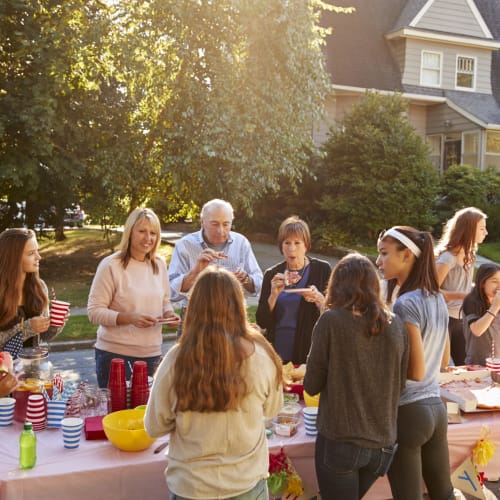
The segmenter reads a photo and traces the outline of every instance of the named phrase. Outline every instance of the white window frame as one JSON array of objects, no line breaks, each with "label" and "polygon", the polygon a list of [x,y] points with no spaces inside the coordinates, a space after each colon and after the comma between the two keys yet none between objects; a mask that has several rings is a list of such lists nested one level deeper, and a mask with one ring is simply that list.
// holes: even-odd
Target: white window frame
[{"label": "white window frame", "polygon": [[[467,91],[475,91],[476,86],[477,64],[477,57],[461,54],[457,54],[456,58],[455,69],[455,89]],[[472,87],[465,87],[457,85],[457,79],[459,72],[458,64],[460,58],[472,60],[473,64],[472,79]],[[462,72],[465,74],[468,72],[464,71]]]},{"label": "white window frame", "polygon": [[[433,87],[440,88],[442,85],[442,80],[443,58],[443,53],[441,52],[426,50],[421,50],[420,71],[420,85],[429,87]],[[439,68],[424,67],[424,55],[431,54],[439,56]],[[439,82],[436,84],[431,84],[424,81],[424,71],[439,71]]]}]

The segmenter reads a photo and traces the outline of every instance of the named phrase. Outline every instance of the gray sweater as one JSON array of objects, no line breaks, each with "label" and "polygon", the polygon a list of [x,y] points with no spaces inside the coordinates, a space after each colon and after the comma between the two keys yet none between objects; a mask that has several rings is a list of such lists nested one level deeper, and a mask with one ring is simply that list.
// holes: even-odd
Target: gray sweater
[{"label": "gray sweater", "polygon": [[397,411],[400,394],[405,385],[408,360],[408,339],[406,330],[400,319],[393,315],[390,325],[377,336],[369,335],[365,330],[366,320],[364,316],[355,316],[349,311],[341,309],[332,309],[323,314],[314,328],[311,349],[308,357],[304,388],[311,395],[321,392],[318,417],[318,432],[330,440],[347,441],[359,446],[369,448],[379,448],[392,445],[396,440],[396,427]]}]

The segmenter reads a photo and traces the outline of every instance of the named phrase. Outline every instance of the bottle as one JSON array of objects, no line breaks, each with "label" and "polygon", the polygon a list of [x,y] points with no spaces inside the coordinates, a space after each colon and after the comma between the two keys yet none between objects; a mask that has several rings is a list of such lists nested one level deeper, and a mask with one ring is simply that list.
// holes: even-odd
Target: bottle
[{"label": "bottle", "polygon": [[32,427],[32,423],[26,421],[24,424],[24,429],[21,433],[19,443],[20,447],[19,456],[19,464],[21,469],[30,469],[34,467],[36,462],[36,436],[34,432]]}]

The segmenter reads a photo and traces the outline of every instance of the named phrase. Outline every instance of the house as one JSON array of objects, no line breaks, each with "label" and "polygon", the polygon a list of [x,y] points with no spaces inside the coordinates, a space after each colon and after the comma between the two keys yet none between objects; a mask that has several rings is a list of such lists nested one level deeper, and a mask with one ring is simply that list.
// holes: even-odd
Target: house
[{"label": "house", "polygon": [[342,119],[345,112],[370,89],[385,93],[400,92],[408,101],[408,117],[410,122],[430,146],[432,160],[438,170],[443,172],[449,165],[460,163],[476,166],[482,170],[491,165],[500,170],[500,0],[329,0],[333,5],[356,8],[353,14],[325,13],[323,23],[334,30],[327,40],[326,61],[333,85],[333,92],[327,103],[327,120],[315,132],[315,142],[324,142],[329,127]]}]

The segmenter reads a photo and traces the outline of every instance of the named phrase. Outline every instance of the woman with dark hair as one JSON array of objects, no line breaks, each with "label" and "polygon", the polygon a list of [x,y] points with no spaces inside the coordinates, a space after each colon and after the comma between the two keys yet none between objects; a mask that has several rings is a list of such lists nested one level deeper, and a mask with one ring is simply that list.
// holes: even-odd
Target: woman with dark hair
[{"label": "woman with dark hair", "polygon": [[466,354],[465,363],[485,365],[487,357],[500,358],[500,318],[499,314],[500,308],[500,265],[493,263],[487,263],[480,266],[476,272],[475,285],[471,292],[465,297],[463,305],[464,329],[466,341]]},{"label": "woman with dark hair", "polygon": [[35,233],[31,229],[19,228],[4,230],[0,235],[0,351],[9,352],[13,358],[17,358],[25,340],[39,335],[42,340],[47,341],[56,336],[63,328],[50,326],[48,290],[46,284],[39,278],[39,262],[41,258]]},{"label": "woman with dark hair", "polygon": [[389,311],[381,299],[379,280],[375,267],[368,258],[355,253],[342,258],[332,272],[328,285],[325,311],[314,328],[311,348],[307,361],[304,389],[311,395],[321,393],[318,417],[318,431],[315,454],[316,472],[322,498],[349,500],[363,497],[375,480],[386,473],[393,456],[396,440],[396,423],[399,398],[407,377],[408,350],[408,338],[402,322]]},{"label": "woman with dark hair", "polygon": [[311,235],[307,223],[295,215],[283,220],[278,232],[278,247],[285,260],[265,271],[256,317],[257,325],[266,330],[265,334],[285,363],[304,364],[310,347],[312,331],[324,304],[324,293],[332,267],[328,262],[307,256],[311,246]]},{"label": "woman with dark hair", "polygon": [[153,438],[170,433],[170,442],[166,475],[171,500],[212,498],[251,499],[268,499],[266,479],[269,463],[264,421],[277,415],[283,404],[281,361],[268,341],[248,322],[243,289],[234,273],[209,266],[199,274],[192,288],[183,324],[183,332],[178,341],[167,353],[156,373],[145,417],[146,430]]},{"label": "woman with dark hair", "polygon": [[471,290],[476,253],[478,244],[482,242],[488,233],[486,227],[486,215],[479,209],[472,207],[468,207],[456,212],[452,218],[447,221],[441,239],[436,246],[438,282],[448,307],[449,315],[449,331],[451,347],[451,357],[455,365],[463,365],[465,361],[465,339],[462,320],[460,318],[460,312],[464,298]]},{"label": "woman with dark hair", "polygon": [[127,379],[131,377],[131,365],[137,360],[147,361],[148,373],[151,377],[160,361],[162,340],[162,322],[169,321],[172,326],[177,326],[181,322],[170,301],[170,290],[166,263],[157,253],[160,243],[161,228],[159,219],[153,211],[147,208],[135,208],[127,218],[118,251],[103,259],[99,264],[90,289],[87,308],[89,320],[98,325],[95,352],[97,380],[99,387],[107,387],[111,362],[114,357],[124,359]]},{"label": "woman with dark hair", "polygon": [[398,448],[388,475],[394,500],[422,500],[422,477],[427,488],[430,498],[434,500],[454,500],[454,496],[450,478],[449,456],[447,438],[447,411],[440,397],[439,378],[440,369],[449,363],[448,311],[444,298],[440,292],[434,257],[432,237],[429,233],[405,226],[395,226],[379,235],[377,266],[388,283],[388,297],[392,297],[392,291],[398,286],[397,297],[392,310],[403,320],[408,332],[410,347],[410,367],[419,375],[416,379],[408,381],[401,395],[398,417]]}]

